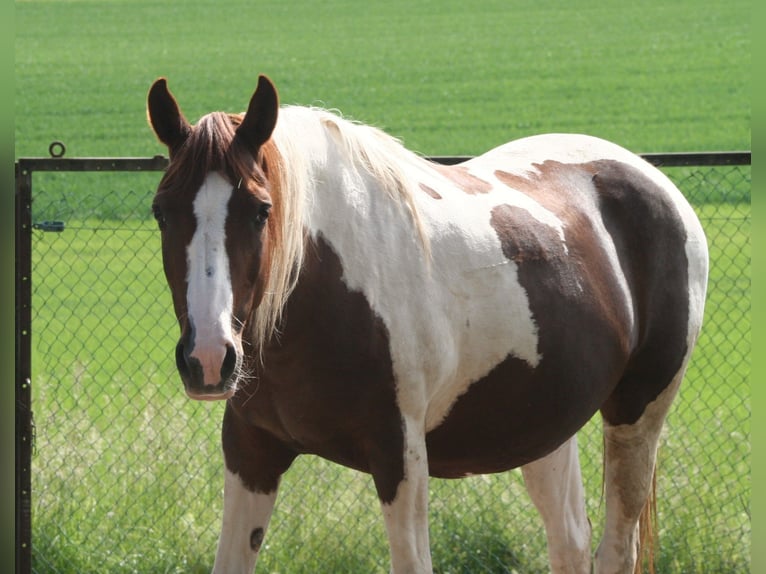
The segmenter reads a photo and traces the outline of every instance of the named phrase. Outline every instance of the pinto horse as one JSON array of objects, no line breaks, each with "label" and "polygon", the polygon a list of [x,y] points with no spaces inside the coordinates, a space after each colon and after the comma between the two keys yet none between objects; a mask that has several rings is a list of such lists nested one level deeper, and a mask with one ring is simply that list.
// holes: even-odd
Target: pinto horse
[{"label": "pinto horse", "polygon": [[226,401],[221,433],[225,466],[223,523],[213,572],[253,572],[283,475],[297,455],[308,452],[372,475],[389,538],[392,573],[429,572],[428,476],[454,478],[521,467],[525,484],[545,526],[551,570],[555,572],[591,572],[591,526],[586,514],[575,433],[599,410],[603,419],[605,528],[594,558],[596,573],[631,572],[639,562],[639,518],[651,493],[659,433],[683,376],[702,323],[708,268],[707,240],[692,209],[668,178],[637,156],[612,143],[582,135],[550,134],[512,141],[464,163],[447,168],[420,157],[383,132],[320,109],[280,105],[273,82],[261,75],[245,114],[209,113],[191,126],[161,77],[148,93],[148,118],[159,140],[168,146],[170,162],[154,197],[153,210],[161,230],[163,263],[181,333],[174,357],[187,394],[194,399]]}]

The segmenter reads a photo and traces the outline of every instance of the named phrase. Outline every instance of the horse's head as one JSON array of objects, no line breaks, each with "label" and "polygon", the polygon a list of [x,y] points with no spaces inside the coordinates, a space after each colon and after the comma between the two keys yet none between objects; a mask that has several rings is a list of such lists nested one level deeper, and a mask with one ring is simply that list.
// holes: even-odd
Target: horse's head
[{"label": "horse's head", "polygon": [[261,76],[246,113],[242,116],[215,112],[202,117],[194,127],[185,118],[162,77],[153,84],[148,95],[148,114],[150,123],[158,138],[169,148],[170,164],[160,183],[153,202],[153,210],[161,231],[163,265],[182,334],[176,349],[176,363],[187,393],[192,398],[209,400],[230,398],[236,390],[243,363],[243,340],[245,325],[263,295],[268,265],[268,244],[273,233],[269,215],[272,203],[265,149],[276,124],[278,109],[277,91],[269,80]]}]

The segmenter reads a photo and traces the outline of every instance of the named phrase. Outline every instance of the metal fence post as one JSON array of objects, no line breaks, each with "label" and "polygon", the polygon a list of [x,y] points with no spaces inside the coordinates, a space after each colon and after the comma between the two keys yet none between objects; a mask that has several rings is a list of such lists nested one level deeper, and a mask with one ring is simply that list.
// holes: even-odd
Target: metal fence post
[{"label": "metal fence post", "polygon": [[32,236],[32,173],[16,162],[15,171],[15,256],[16,260],[15,289],[15,372],[15,533],[16,537],[15,570],[17,574],[31,573],[31,463],[33,444],[33,428],[31,394],[31,304],[32,294],[31,283],[32,263],[31,258]]}]

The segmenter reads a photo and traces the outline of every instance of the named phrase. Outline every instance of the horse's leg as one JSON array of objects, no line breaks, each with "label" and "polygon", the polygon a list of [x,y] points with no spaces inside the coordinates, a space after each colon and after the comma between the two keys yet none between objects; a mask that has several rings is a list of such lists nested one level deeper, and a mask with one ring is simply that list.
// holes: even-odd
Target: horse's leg
[{"label": "horse's leg", "polygon": [[629,574],[633,572],[639,559],[640,542],[639,529],[639,519],[651,492],[658,443],[663,423],[683,377],[684,368],[653,401],[648,404],[639,418],[633,424],[612,424],[603,415],[604,449],[605,464],[604,473],[604,484],[606,503],[606,518],[604,534],[596,552],[595,563],[595,574]]},{"label": "horse's leg", "polygon": [[420,574],[432,572],[428,530],[428,467],[424,433],[420,425],[404,422],[404,452],[379,452],[371,457],[371,470],[381,504],[390,547],[391,563],[391,572],[395,574]]},{"label": "horse's leg", "polygon": [[586,513],[583,487],[578,454],[576,434],[553,452],[546,456],[522,467],[523,478],[531,498],[542,518],[546,531],[550,564],[552,573],[590,574],[591,564],[590,550],[591,534],[591,527]]},{"label": "horse's leg", "polygon": [[278,484],[281,476],[295,457],[294,453],[286,448],[269,434],[259,429],[251,427],[239,419],[227,404],[223,422],[222,441],[225,460],[224,507],[221,533],[213,569],[213,574],[252,574],[268,525],[277,495]]},{"label": "horse's leg", "polygon": [[253,572],[261,544],[267,528],[277,494],[277,489],[270,492],[261,492],[248,489],[238,475],[226,469],[225,473],[224,492],[224,508],[222,528],[213,570],[214,574],[231,572],[249,574]]}]

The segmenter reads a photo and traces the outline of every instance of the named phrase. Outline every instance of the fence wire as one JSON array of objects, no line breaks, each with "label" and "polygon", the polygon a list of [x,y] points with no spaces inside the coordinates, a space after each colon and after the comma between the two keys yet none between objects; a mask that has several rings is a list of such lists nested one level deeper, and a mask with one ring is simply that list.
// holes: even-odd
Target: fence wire
[{"label": "fence wire", "polygon": [[[223,475],[219,439],[222,405],[187,401],[172,359],[178,329],[161,266],[159,236],[148,212],[157,175],[51,174],[35,174],[32,241],[32,405],[36,433],[32,469],[32,571],[38,573],[127,572],[209,572],[220,526]],[[749,572],[750,538],[750,398],[750,165],[669,168],[665,170],[692,202],[706,229],[712,258],[705,325],[687,377],[663,431],[658,470],[658,572]],[[300,457],[285,476],[258,569],[263,572],[297,573],[388,572],[388,550],[371,478],[312,457]],[[456,481],[432,480],[430,486],[431,537],[435,568],[440,573],[527,573],[548,571],[543,525],[528,500],[519,471]],[[602,523],[600,421],[597,416],[578,435],[595,546]]]}]

